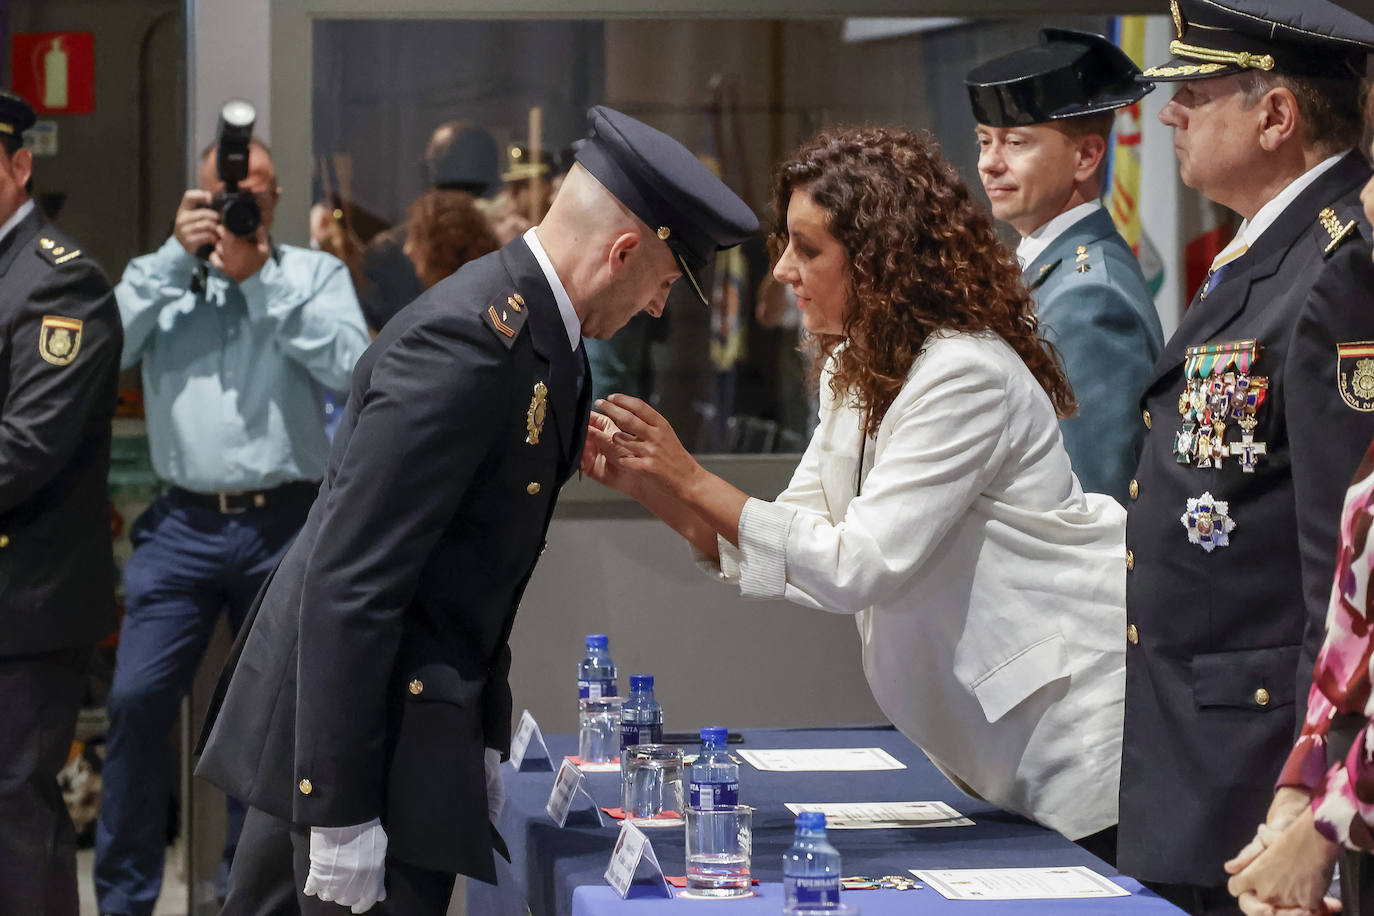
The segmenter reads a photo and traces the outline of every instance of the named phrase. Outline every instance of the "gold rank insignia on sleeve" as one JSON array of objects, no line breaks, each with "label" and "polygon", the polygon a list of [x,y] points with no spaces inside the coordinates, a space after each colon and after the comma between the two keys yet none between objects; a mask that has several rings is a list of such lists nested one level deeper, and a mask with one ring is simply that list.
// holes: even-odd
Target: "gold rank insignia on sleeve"
[{"label": "gold rank insignia on sleeve", "polygon": [[48,315],[42,318],[38,342],[39,355],[46,361],[54,365],[63,366],[70,364],[76,357],[80,349],[83,321],[56,316]]},{"label": "gold rank insignia on sleeve", "polygon": [[517,292],[499,295],[492,300],[483,313],[484,322],[495,332],[498,337],[509,349],[529,316],[523,297]]},{"label": "gold rank insignia on sleeve", "polygon": [[1340,343],[1337,346],[1338,365],[1337,370],[1338,391],[1344,403],[1349,407],[1360,412],[1374,412],[1374,341]]},{"label": "gold rank insignia on sleeve", "polygon": [[1342,225],[1336,213],[1330,206],[1320,212],[1318,218],[1319,222],[1328,235],[1330,240],[1324,249],[1324,254],[1329,255],[1338,248],[1343,241],[1357,228],[1357,222],[1353,219]]},{"label": "gold rank insignia on sleeve", "polygon": [[59,266],[80,256],[82,252],[76,248],[69,248],[64,244],[47,237],[40,237],[36,250],[40,256],[54,266]]},{"label": "gold rank insignia on sleeve", "polygon": [[527,435],[526,443],[532,445],[538,444],[546,417],[547,407],[547,386],[542,381],[535,384],[526,417]]}]

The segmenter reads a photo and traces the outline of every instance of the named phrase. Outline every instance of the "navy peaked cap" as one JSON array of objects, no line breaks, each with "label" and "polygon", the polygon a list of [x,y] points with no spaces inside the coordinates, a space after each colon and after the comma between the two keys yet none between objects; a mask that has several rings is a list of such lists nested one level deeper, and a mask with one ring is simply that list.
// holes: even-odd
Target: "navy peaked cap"
[{"label": "navy peaked cap", "polygon": [[1374,25],[1328,0],[1169,0],[1176,36],[1169,46],[1171,60],[1143,71],[1141,79],[1156,82],[1211,78],[1250,70],[1271,71],[1306,76],[1358,80],[1364,77],[1369,53],[1374,50]]},{"label": "navy peaked cap", "polygon": [[1141,71],[1119,47],[1098,34],[1061,29],[1042,29],[1039,44],[986,62],[971,70],[965,80],[976,122],[993,127],[1024,126],[1114,110],[1135,103],[1153,88],[1135,80]]},{"label": "navy peaked cap", "polygon": [[672,137],[618,111],[598,105],[588,111],[589,133],[575,148],[575,159],[670,247],[686,275],[696,284],[692,272],[705,266],[716,251],[732,247],[757,233],[759,224],[755,213],[692,153]]},{"label": "navy peaked cap", "polygon": [[21,137],[22,133],[34,125],[37,119],[35,111],[29,103],[17,94],[4,90],[0,90],[0,134]]}]

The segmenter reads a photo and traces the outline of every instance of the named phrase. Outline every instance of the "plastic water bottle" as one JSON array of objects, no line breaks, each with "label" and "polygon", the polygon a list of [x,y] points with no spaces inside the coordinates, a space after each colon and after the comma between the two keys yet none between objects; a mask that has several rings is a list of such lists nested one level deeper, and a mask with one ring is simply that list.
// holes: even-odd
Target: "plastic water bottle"
[{"label": "plastic water bottle", "polygon": [[620,747],[623,753],[624,749],[633,745],[662,743],[663,712],[653,693],[654,679],[652,675],[638,674],[630,676],[630,694],[621,707]]},{"label": "plastic water bottle", "polygon": [[739,768],[726,751],[727,728],[715,726],[700,729],[701,749],[691,768],[689,805],[706,810],[724,806],[735,806],[739,804]]},{"label": "plastic water bottle", "polygon": [[783,856],[784,907],[826,907],[839,906],[840,900],[841,856],[827,840],[824,814],[819,812],[804,812],[797,816],[794,843]]},{"label": "plastic water bottle", "polygon": [[579,699],[597,699],[616,696],[618,691],[618,672],[615,664],[608,653],[608,637],[603,634],[590,634],[585,637],[586,655],[580,662],[578,668],[578,690]]}]

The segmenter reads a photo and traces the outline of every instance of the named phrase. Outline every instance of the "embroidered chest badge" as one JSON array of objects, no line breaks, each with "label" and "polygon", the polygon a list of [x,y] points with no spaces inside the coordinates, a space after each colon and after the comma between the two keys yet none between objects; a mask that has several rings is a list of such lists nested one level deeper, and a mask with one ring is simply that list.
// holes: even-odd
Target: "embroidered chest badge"
[{"label": "embroidered chest badge", "polygon": [[48,315],[42,318],[38,342],[39,355],[46,361],[56,366],[66,366],[76,358],[80,348],[83,324],[81,320]]}]

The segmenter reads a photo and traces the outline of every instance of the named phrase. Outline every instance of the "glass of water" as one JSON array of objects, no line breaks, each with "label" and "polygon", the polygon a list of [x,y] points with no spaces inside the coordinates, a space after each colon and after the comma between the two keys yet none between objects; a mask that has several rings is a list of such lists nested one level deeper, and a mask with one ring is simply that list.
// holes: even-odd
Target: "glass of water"
[{"label": "glass of water", "polygon": [[619,734],[621,697],[604,697],[597,699],[580,699],[579,704],[579,745],[578,756],[584,763],[606,763],[615,760],[619,753]]},{"label": "glass of water", "polygon": [[696,896],[727,897],[742,896],[751,893],[752,807],[739,805],[703,809],[692,807],[686,808],[686,879],[688,892]]},{"label": "glass of water", "polygon": [[633,820],[670,816],[681,817],[684,807],[684,771],[683,754],[680,747],[660,744],[645,744],[628,746],[622,753],[622,768],[624,772],[622,807],[627,818]]}]

